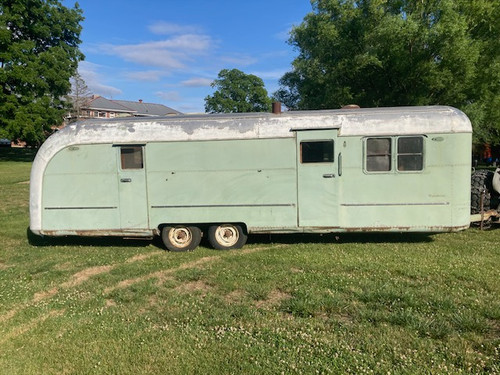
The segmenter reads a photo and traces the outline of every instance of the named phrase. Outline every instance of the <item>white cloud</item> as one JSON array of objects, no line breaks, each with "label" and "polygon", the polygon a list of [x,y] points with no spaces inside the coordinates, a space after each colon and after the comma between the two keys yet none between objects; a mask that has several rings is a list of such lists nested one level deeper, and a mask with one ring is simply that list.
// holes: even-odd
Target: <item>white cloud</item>
[{"label": "white cloud", "polygon": [[174,91],[166,92],[159,91],[155,93],[156,96],[164,100],[169,101],[180,102],[182,99],[180,95],[177,91]]},{"label": "white cloud", "polygon": [[153,34],[160,35],[182,34],[186,34],[201,33],[201,29],[197,26],[191,25],[181,25],[164,21],[158,21],[148,26],[148,28]]},{"label": "white cloud", "polygon": [[275,34],[274,33],[274,38],[276,38],[276,39],[287,43],[291,36],[291,32],[292,32],[294,28],[302,24],[303,20],[300,20],[295,22],[284,25],[282,26],[286,26],[286,28],[279,32]]},{"label": "white cloud", "polygon": [[256,71],[249,73],[266,80],[264,79],[273,80],[278,80],[288,71],[286,70],[273,70],[271,71]]},{"label": "white cloud", "polygon": [[213,41],[209,36],[197,34],[186,34],[159,41],[154,41],[137,44],[120,45],[104,44],[100,46],[101,52],[112,55],[116,55],[127,61],[146,66],[153,66],[168,69],[184,69],[187,62],[192,60],[197,56],[205,54],[213,48]]},{"label": "white cloud", "polygon": [[294,26],[292,25],[285,30],[282,30],[282,31],[275,34],[274,35],[275,38],[281,41],[286,42],[290,39],[291,34],[290,34]]},{"label": "white cloud", "polygon": [[139,81],[156,82],[158,81],[167,74],[163,71],[157,70],[150,70],[148,71],[141,71],[129,72],[125,74],[128,79]]},{"label": "white cloud", "polygon": [[102,74],[99,73],[102,67],[99,65],[91,63],[86,61],[79,62],[79,68],[78,70],[92,94],[96,94],[101,95],[107,97],[112,97],[117,96],[122,94],[122,91],[119,89],[110,85],[104,84],[105,80]]},{"label": "white cloud", "polygon": [[199,77],[197,78],[192,78],[181,82],[181,85],[185,87],[209,87],[213,81],[213,79]]}]

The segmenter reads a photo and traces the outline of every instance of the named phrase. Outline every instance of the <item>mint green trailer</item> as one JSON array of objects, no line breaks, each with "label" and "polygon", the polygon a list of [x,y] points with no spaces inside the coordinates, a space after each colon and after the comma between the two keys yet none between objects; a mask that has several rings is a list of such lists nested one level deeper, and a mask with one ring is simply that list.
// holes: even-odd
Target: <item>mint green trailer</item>
[{"label": "mint green trailer", "polygon": [[206,235],[213,246],[219,249],[243,247],[248,233],[383,231],[441,232],[462,230],[470,225],[471,124],[467,117],[456,108],[440,107],[413,107],[246,114],[179,116],[160,119],[124,119],[88,121],[67,127],[50,137],[40,149],[32,166],[30,196],[30,228],[35,234],[53,236],[65,235],[147,237],[160,235],[169,250],[193,250],[199,243],[202,235]]}]

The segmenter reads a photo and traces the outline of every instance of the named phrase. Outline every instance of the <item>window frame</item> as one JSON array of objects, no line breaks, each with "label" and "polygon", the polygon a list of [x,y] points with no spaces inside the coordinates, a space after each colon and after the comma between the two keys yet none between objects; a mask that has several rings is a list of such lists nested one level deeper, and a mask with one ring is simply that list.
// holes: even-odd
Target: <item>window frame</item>
[{"label": "window frame", "polygon": [[[308,165],[325,164],[333,164],[335,161],[335,143],[333,139],[306,139],[300,141],[300,164]],[[306,143],[330,143],[331,145],[331,160],[325,161],[304,161],[304,151],[303,144],[305,144]]]},{"label": "window frame", "polygon": [[[364,154],[363,158],[364,166],[364,172],[370,174],[390,173],[393,169],[394,162],[393,159],[394,154],[393,149],[393,137],[389,136],[375,136],[371,137],[366,137],[364,140]],[[368,141],[372,139],[385,139],[389,140],[389,153],[384,155],[368,155]],[[368,170],[368,158],[374,156],[386,156],[389,155],[389,169],[379,170]]]},{"label": "window frame", "polygon": [[[412,135],[368,136],[363,138],[363,172],[366,174],[394,174],[423,173],[426,168],[426,143],[425,141],[426,135],[416,134]],[[422,142],[421,156],[422,160],[422,169],[416,170],[401,170],[398,161],[400,155],[410,155],[407,153],[400,154],[398,148],[399,140],[403,138],[421,138]],[[391,165],[389,170],[375,171],[368,170],[368,139],[390,139],[390,161]]]},{"label": "window frame", "polygon": [[[425,167],[425,147],[424,136],[419,136],[413,135],[411,136],[400,136],[396,138],[396,153],[395,157],[396,157],[395,163],[396,169],[398,173],[411,173],[422,172]],[[399,150],[399,141],[402,139],[407,139],[410,138],[417,138],[421,139],[421,153],[401,153]],[[414,155],[420,155],[421,159],[421,169],[412,169],[408,170],[400,169],[400,164],[399,160],[400,156],[411,156]]]},{"label": "window frame", "polygon": [[[143,170],[145,166],[144,165],[145,158],[144,157],[144,146],[142,145],[118,145],[119,149],[119,166],[121,171],[124,171]],[[125,163],[124,162],[125,159],[123,151],[127,149],[140,149],[140,158],[141,166],[139,167],[127,168],[129,167],[124,167]]]}]

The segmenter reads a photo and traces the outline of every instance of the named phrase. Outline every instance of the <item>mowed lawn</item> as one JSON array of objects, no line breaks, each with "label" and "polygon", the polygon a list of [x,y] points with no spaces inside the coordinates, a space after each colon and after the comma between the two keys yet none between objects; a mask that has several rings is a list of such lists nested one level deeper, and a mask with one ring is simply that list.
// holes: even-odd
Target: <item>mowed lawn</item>
[{"label": "mowed lawn", "polygon": [[188,253],[167,253],[158,241],[71,238],[30,242],[27,235],[29,220],[28,196],[31,153],[21,150],[0,150],[0,374],[368,374],[500,374],[500,228],[486,231],[471,229],[460,233],[427,235],[405,234],[352,234],[292,236],[250,236],[248,244],[241,250],[222,252],[203,247]]}]

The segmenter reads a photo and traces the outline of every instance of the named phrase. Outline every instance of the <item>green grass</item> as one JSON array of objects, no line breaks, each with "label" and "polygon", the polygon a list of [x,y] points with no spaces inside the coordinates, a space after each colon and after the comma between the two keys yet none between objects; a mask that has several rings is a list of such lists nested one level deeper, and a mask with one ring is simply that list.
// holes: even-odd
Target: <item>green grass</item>
[{"label": "green grass", "polygon": [[237,374],[312,374],[317,373],[350,374],[449,374],[500,373],[500,230],[481,231],[474,229],[459,233],[431,235],[389,234],[346,234],[322,236],[251,236],[249,244],[239,251],[219,252],[202,247],[192,253],[167,253],[157,242],[75,238],[39,241],[35,247],[27,239],[29,174],[32,155],[0,152],[0,343],[0,374]]}]

